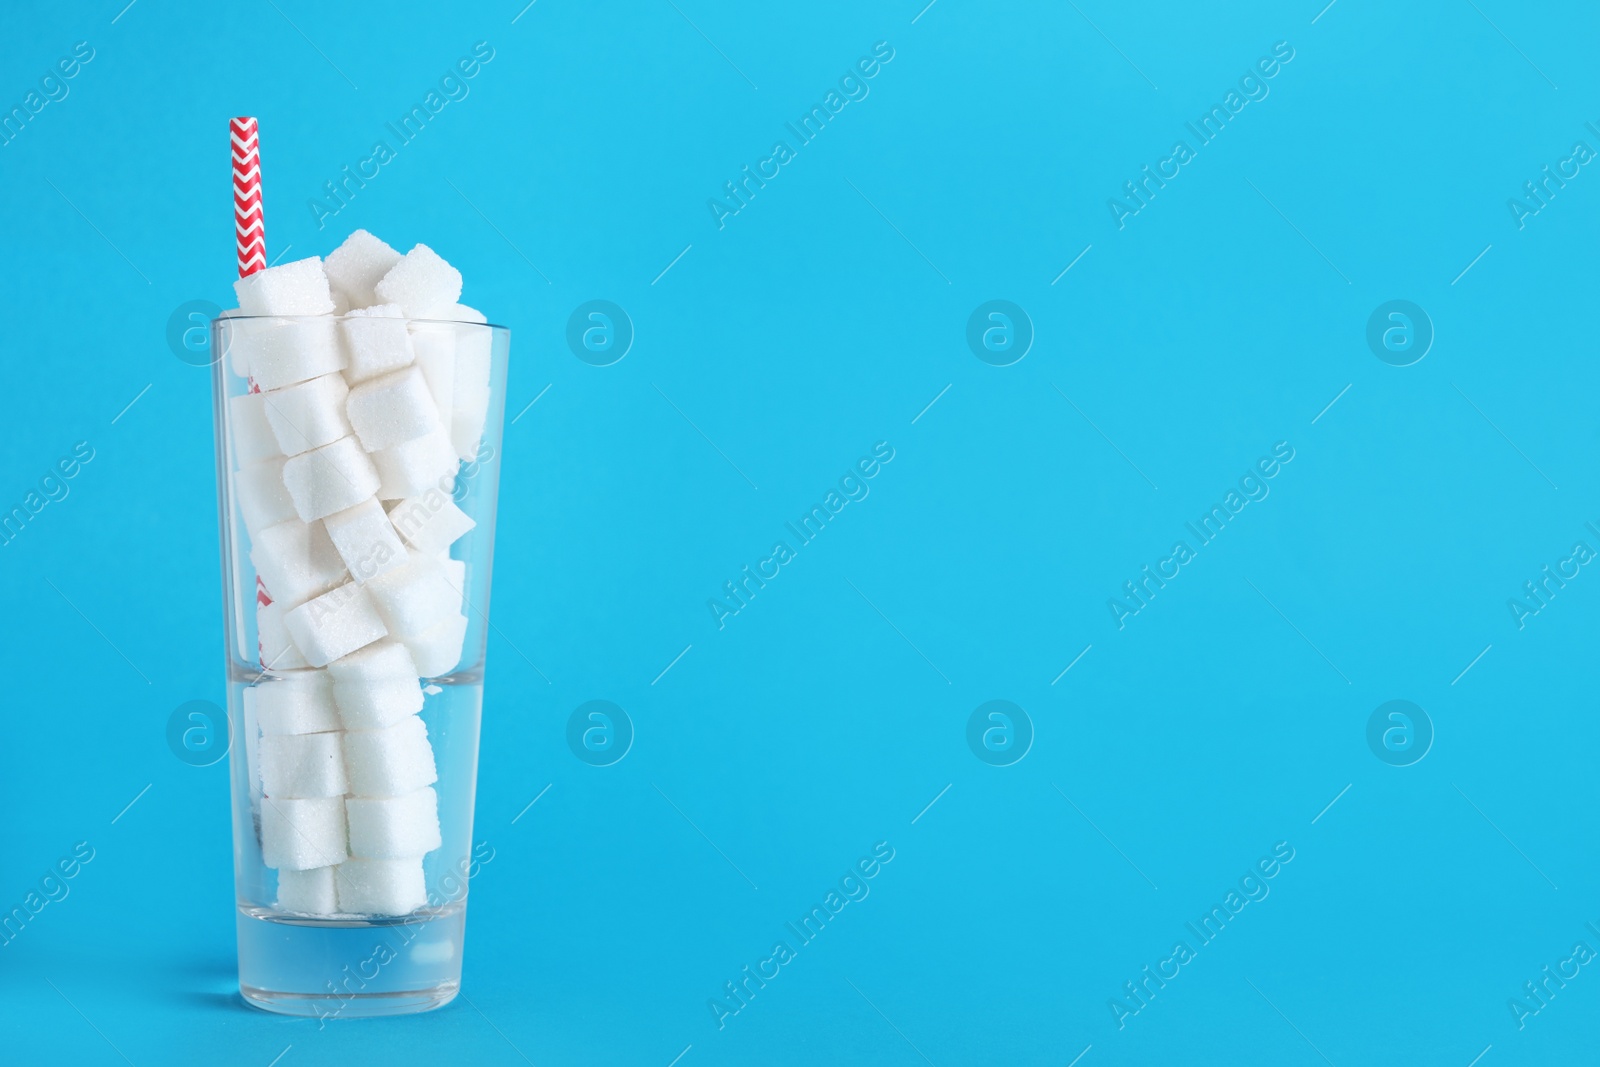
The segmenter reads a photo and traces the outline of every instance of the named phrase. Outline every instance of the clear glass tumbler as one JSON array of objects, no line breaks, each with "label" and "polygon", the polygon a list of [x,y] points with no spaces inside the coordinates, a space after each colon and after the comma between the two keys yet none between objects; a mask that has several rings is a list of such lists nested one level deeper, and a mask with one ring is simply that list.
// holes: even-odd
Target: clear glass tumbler
[{"label": "clear glass tumbler", "polygon": [[[269,1011],[327,1019],[422,1012],[449,1002],[460,989],[468,882],[493,851],[471,841],[509,330],[479,322],[404,319],[413,362],[369,379],[348,369],[346,322],[338,317],[258,318],[226,313],[211,324],[223,583],[240,990],[246,1002]],[[263,393],[252,366],[275,387]]]}]

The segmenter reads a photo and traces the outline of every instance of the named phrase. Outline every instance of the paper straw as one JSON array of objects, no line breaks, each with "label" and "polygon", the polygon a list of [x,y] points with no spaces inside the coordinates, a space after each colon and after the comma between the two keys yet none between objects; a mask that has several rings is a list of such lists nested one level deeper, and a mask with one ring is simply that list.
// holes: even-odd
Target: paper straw
[{"label": "paper straw", "polygon": [[[238,275],[242,278],[266,267],[257,121],[254,117],[235,117],[229,122],[230,132]],[[271,605],[272,600],[261,579],[257,575],[256,596],[258,607]],[[256,393],[259,389],[252,380],[251,391]]]},{"label": "paper straw", "polygon": [[266,268],[263,213],[262,208],[257,120],[253,117],[234,117],[230,122],[238,274],[241,278]]}]

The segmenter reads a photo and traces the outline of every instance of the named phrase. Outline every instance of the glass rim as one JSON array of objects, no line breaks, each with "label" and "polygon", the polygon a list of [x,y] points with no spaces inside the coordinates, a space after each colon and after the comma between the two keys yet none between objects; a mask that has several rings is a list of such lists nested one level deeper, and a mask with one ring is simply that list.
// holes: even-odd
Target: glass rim
[{"label": "glass rim", "polygon": [[[211,325],[234,322],[262,322],[269,321],[294,323],[324,321],[346,321],[350,314],[294,315],[246,315],[225,313],[209,320]],[[386,320],[410,323],[425,323],[458,326],[480,327],[509,334],[510,328],[506,325],[487,322],[418,317],[394,316],[383,316]],[[374,316],[360,316],[357,318],[371,320]]]}]

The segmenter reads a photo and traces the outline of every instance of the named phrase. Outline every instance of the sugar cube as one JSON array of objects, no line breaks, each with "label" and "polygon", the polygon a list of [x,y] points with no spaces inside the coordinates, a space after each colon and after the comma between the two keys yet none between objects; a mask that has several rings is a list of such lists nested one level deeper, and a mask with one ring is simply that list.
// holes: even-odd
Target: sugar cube
[{"label": "sugar cube", "polygon": [[338,587],[286,612],[284,620],[296,647],[312,666],[322,667],[385,636],[387,632],[363,586],[351,582]]},{"label": "sugar cube", "polygon": [[340,865],[336,878],[340,913],[358,915],[405,915],[421,907],[428,901],[421,857],[394,860],[380,859],[352,859]]},{"label": "sugar cube", "polygon": [[400,796],[384,798],[349,798],[346,802],[349,836],[349,851],[354,858],[393,859],[422,856],[442,845],[436,792],[432,787],[425,787]]},{"label": "sugar cube", "polygon": [[468,620],[463,614],[449,616],[423,633],[404,636],[403,641],[412,655],[421,677],[437,677],[449,674],[461,660]]},{"label": "sugar cube", "polygon": [[406,647],[399,642],[385,639],[331,663],[327,671],[333,679],[332,692],[340,720],[345,729],[353,731],[370,731],[388,727],[422,710],[424,699],[417,669]]},{"label": "sugar cube", "polygon": [[275,799],[343,796],[349,789],[342,754],[342,732],[304,733],[262,736],[259,747],[261,780],[265,795]]},{"label": "sugar cube", "polygon": [[322,523],[308,524],[292,518],[262,530],[254,537],[250,557],[268,592],[275,601],[292,607],[332,588],[346,578],[345,566]]},{"label": "sugar cube", "polygon": [[367,587],[376,608],[391,636],[407,636],[421,634],[458,612],[460,607],[460,595],[449,583],[447,572],[437,560],[415,552],[406,565],[395,569],[369,582]]},{"label": "sugar cube", "polygon": [[450,577],[438,560],[414,551],[405,566],[393,569],[367,585],[373,598],[373,604],[392,637],[406,637],[432,629],[461,610],[461,593],[451,588]]},{"label": "sugar cube", "polygon": [[483,324],[488,322],[486,316],[481,312],[467,306],[458,303],[451,306],[441,317],[456,322],[466,322]]},{"label": "sugar cube", "polygon": [[386,303],[399,304],[408,318],[434,318],[447,311],[459,300],[462,287],[462,274],[426,246],[418,243],[375,286],[375,295]]},{"label": "sugar cube", "polygon": [[289,670],[267,675],[255,685],[244,690],[245,701],[253,706],[253,712],[262,734],[267,736],[323,733],[340,729],[341,723],[334,699],[333,682],[329,672],[321,670]]},{"label": "sugar cube", "polygon": [[461,610],[467,603],[466,565],[464,561],[452,559],[447,555],[440,559],[444,572],[446,580],[452,590],[457,610]]},{"label": "sugar cube", "polygon": [[261,800],[261,836],[263,861],[266,866],[283,870],[302,871],[342,863],[347,857],[347,830],[344,798],[340,797],[312,798],[274,798],[269,795]]},{"label": "sugar cube", "polygon": [[415,354],[402,310],[396,305],[386,303],[352,311],[340,319],[349,359],[346,375],[352,385],[411,364]]},{"label": "sugar cube", "polygon": [[339,685],[355,687],[374,684],[393,679],[416,679],[418,674],[406,648],[395,640],[387,639],[376,643],[331,664],[326,672],[335,686],[335,698],[339,696]]},{"label": "sugar cube", "polygon": [[454,326],[447,323],[419,321],[409,325],[415,356],[415,365],[421,370],[442,420],[452,410],[456,359],[455,354],[456,339]]},{"label": "sugar cube", "polygon": [[[248,378],[250,374],[248,364],[248,346],[235,347],[232,343],[233,335],[232,326],[224,323],[219,342],[223,348],[218,358],[226,357],[233,372],[238,378]],[[230,319],[247,317],[241,309],[229,309],[219,312],[218,319]]]},{"label": "sugar cube", "polygon": [[493,331],[488,325],[456,323],[452,328],[456,336],[456,350],[457,376],[462,382],[487,388],[491,382]]},{"label": "sugar cube", "polygon": [[262,269],[236,281],[234,286],[242,312],[254,316],[310,316],[331,314],[333,307],[328,281],[320,258],[316,256]]},{"label": "sugar cube", "polygon": [[451,438],[441,429],[370,454],[380,481],[378,496],[380,500],[403,499],[418,496],[430,490],[451,490],[459,465],[459,460]]},{"label": "sugar cube", "polygon": [[350,436],[287,459],[283,469],[283,480],[293,501],[295,510],[303,522],[309,522],[352,507],[373,496],[379,487],[379,480],[372,462],[355,437]]},{"label": "sugar cube", "polygon": [[385,511],[376,499],[368,499],[353,507],[328,516],[322,521],[332,543],[356,582],[364,582],[407,563],[408,554]]},{"label": "sugar cube", "polygon": [[344,747],[350,794],[359,797],[393,797],[433,784],[437,779],[433,753],[421,716],[409,715],[391,726],[376,730],[347,732],[344,736]]},{"label": "sugar cube", "polygon": [[490,395],[488,388],[474,387],[459,388],[454,395],[456,406],[450,417],[450,440],[454,451],[463,461],[471,461],[478,454],[487,418]]},{"label": "sugar cube", "polygon": [[449,495],[438,489],[431,489],[421,494],[400,501],[389,513],[391,521],[404,539],[424,555],[434,555],[447,548],[459,538],[475,527],[476,523],[457,507]]},{"label": "sugar cube", "polygon": [[345,409],[349,390],[341,373],[330,373],[287,387],[260,394],[265,406],[265,414],[282,453],[290,457],[333,442],[353,432]]},{"label": "sugar cube", "polygon": [[235,465],[243,467],[283,454],[274,436],[267,418],[265,393],[248,393],[230,398],[228,420],[232,429]]},{"label": "sugar cube", "polygon": [[308,663],[295,645],[284,621],[284,616],[288,608],[285,604],[278,602],[257,606],[257,621],[260,659],[263,667],[271,671],[289,670],[308,667]]},{"label": "sugar cube", "polygon": [[335,883],[337,866],[326,866],[303,871],[283,870],[278,873],[278,892],[276,907],[279,911],[310,915],[329,915],[339,912]]},{"label": "sugar cube", "polygon": [[452,441],[462,460],[473,460],[483,432],[491,402],[492,352],[492,331],[486,326],[458,325],[454,327],[457,334],[455,383],[449,420]]},{"label": "sugar cube", "polygon": [[253,538],[263,529],[295,516],[295,506],[284,481],[285,459],[280,456],[244,466],[233,475],[234,496],[246,529]]},{"label": "sugar cube", "polygon": [[226,343],[247,362],[252,380],[263,390],[278,389],[297,382],[342,370],[346,364],[347,357],[340,343],[336,320],[331,317],[311,318],[248,318],[228,320],[224,328]]},{"label": "sugar cube", "polygon": [[372,289],[401,258],[400,254],[385,242],[363,229],[357,229],[327,258],[324,265],[327,278],[336,297],[342,294],[347,304],[347,310],[366,308],[378,302]]},{"label": "sugar cube", "polygon": [[[253,820],[259,820],[260,801],[262,793],[259,777],[255,769],[260,767],[259,744],[260,735],[254,689],[246,686],[241,693],[241,708],[245,747],[244,758],[249,784],[249,806]],[[235,740],[230,720],[229,732],[230,760],[235,763],[239,758],[237,749],[231,747]],[[188,718],[191,723],[195,721],[192,715]]]},{"label": "sugar cube", "polygon": [[350,392],[347,406],[350,422],[363,447],[371,453],[424,435],[441,427],[439,412],[421,371],[413,365],[358,384]]}]

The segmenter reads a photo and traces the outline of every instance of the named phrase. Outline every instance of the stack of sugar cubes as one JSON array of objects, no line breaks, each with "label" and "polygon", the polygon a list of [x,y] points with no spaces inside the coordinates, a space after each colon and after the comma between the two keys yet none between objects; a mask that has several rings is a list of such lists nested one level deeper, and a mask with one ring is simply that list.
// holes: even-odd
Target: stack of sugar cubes
[{"label": "stack of sugar cubes", "polygon": [[422,718],[423,680],[445,674],[459,662],[468,621],[464,613],[465,565],[448,551],[475,523],[455,505],[451,492],[459,461],[475,459],[490,400],[490,335],[483,315],[460,304],[461,274],[420,243],[403,256],[373,235],[357,230],[324,262],[315,257],[261,270],[235,283],[240,310],[224,313],[231,369],[251,382],[251,392],[230,398],[235,496],[263,593],[257,599],[259,653],[267,673],[244,693],[252,749],[263,861],[279,871],[278,909],[308,915],[398,915],[426,903],[422,857],[441,846],[434,754]]}]

